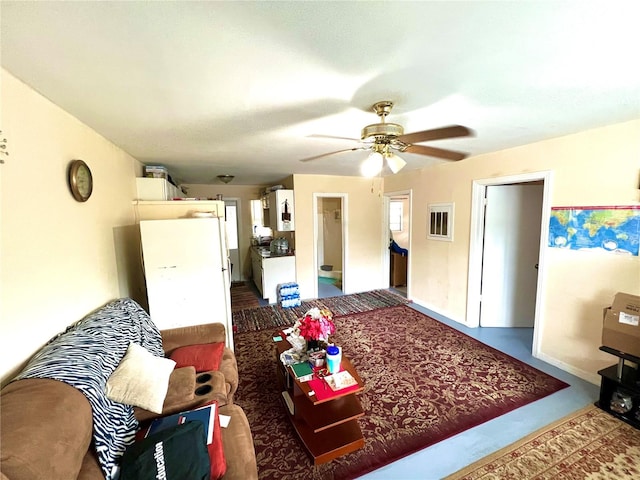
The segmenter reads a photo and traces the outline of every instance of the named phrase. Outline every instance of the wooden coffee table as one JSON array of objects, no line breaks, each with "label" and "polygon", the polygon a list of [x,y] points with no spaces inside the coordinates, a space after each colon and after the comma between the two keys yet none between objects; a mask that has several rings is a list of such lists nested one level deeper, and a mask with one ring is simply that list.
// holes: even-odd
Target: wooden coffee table
[{"label": "wooden coffee table", "polygon": [[[309,382],[301,382],[296,379],[290,367],[284,366],[280,360],[280,354],[292,347],[282,332],[278,332],[273,338],[280,336],[282,340],[276,342],[276,356],[277,374],[282,390],[282,401],[288,416],[315,465],[325,463],[363,447],[364,439],[357,419],[365,414],[357,395],[364,390],[364,384],[351,362],[343,355],[340,370],[347,370],[357,382],[357,386],[333,392],[326,386],[329,391],[320,395],[327,398],[319,399],[312,389]],[[284,400],[287,394],[291,401]],[[324,389],[326,382],[322,380]]]}]

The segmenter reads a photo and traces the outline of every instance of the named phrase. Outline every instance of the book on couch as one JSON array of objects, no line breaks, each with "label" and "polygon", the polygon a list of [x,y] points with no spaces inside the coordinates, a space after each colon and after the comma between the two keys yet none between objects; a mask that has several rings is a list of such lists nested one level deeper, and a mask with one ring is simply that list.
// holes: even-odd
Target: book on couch
[{"label": "book on couch", "polygon": [[213,403],[199,408],[170,415],[164,417],[160,417],[153,420],[145,434],[145,438],[150,435],[158,432],[170,427],[190,421],[199,421],[203,423],[207,440],[208,446],[213,442],[214,423],[216,412],[216,404]]}]

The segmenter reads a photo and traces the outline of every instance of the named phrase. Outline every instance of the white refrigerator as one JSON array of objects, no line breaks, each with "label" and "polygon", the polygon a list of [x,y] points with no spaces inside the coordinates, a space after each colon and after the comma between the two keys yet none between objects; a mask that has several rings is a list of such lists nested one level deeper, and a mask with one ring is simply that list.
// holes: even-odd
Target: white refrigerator
[{"label": "white refrigerator", "polygon": [[221,323],[225,325],[227,347],[234,349],[231,311],[229,258],[227,248],[224,218],[189,218],[140,221],[142,252],[150,317],[160,330],[209,323]]}]

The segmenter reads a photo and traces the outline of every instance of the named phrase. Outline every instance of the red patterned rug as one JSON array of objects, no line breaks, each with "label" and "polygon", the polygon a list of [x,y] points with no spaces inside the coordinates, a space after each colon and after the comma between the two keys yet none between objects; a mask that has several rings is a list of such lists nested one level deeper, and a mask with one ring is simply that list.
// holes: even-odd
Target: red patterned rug
[{"label": "red patterned rug", "polygon": [[251,426],[261,479],[322,480],[354,478],[505,413],[565,388],[567,384],[531,367],[405,305],[336,317],[337,332],[332,338],[353,362],[367,386],[360,398],[366,415],[359,420],[366,441],[364,448],[326,464],[313,466],[285,415],[275,371],[275,353],[272,347],[274,330],[240,333],[235,336],[235,350],[239,369],[240,383],[235,400],[245,410]]}]

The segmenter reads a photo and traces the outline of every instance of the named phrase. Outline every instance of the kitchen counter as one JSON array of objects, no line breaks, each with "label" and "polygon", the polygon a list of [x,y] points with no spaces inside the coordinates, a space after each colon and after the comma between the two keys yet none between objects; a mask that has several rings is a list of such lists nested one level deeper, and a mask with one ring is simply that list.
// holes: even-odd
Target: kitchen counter
[{"label": "kitchen counter", "polygon": [[283,257],[290,256],[296,256],[293,252],[285,254],[281,254],[271,253],[270,251],[270,247],[266,246],[252,246],[252,251],[256,252],[259,255],[263,258]]},{"label": "kitchen counter", "polygon": [[268,299],[269,303],[277,303],[277,288],[280,284],[296,282],[295,254],[288,254],[271,254],[269,247],[251,246],[252,272],[252,276],[253,280],[264,299]]}]

